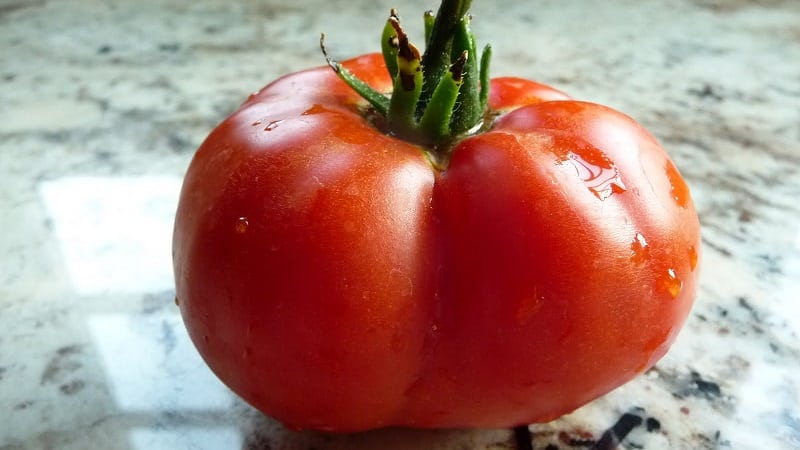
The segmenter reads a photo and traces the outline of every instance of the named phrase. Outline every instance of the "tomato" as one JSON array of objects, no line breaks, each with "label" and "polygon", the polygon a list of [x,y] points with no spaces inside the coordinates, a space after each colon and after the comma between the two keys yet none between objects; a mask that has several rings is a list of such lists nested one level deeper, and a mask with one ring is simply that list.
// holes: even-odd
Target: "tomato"
[{"label": "tomato", "polygon": [[[632,119],[605,106],[574,100],[549,86],[518,78],[493,78],[488,103],[493,115],[480,133],[461,138],[453,146],[446,167],[436,164],[422,146],[383,132],[368,116],[368,103],[325,67],[287,75],[257,92],[212,132],[196,153],[186,175],[175,222],[174,253],[177,299],[190,336],[203,358],[222,381],[253,406],[293,428],[354,431],[394,425],[418,427],[501,427],[552,420],[623,384],[654,365],[666,353],[691,308],[697,285],[700,239],[698,219],[686,183],[657,141]],[[378,91],[389,91],[393,84],[379,53],[347,60],[341,65]]]}]

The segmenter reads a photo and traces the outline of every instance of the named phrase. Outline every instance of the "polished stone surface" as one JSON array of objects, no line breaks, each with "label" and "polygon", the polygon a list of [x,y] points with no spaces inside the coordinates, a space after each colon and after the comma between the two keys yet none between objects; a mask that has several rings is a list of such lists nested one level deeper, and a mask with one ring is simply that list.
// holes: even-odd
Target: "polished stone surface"
[{"label": "polished stone surface", "polygon": [[[1,0],[0,7],[0,449],[397,449],[508,449],[516,446],[511,430],[385,430],[346,436],[290,432],[236,399],[206,368],[189,341],[175,306],[170,257],[171,226],[181,179],[193,152],[210,129],[250,93],[282,74],[321,64],[317,33],[326,30],[331,53],[341,58],[373,50],[391,1],[240,2],[189,1],[100,2],[88,0]],[[704,259],[696,307],[672,351],[655,368],[629,384],[557,421],[530,427],[535,449],[614,448],[613,431],[622,436],[621,449],[800,449],[800,73],[800,2],[727,0],[611,1],[590,8],[588,2],[551,0],[532,2],[476,2],[474,27],[481,41],[491,40],[495,49],[494,72],[539,79],[580,98],[608,104],[637,118],[661,140],[689,182],[703,227]],[[408,18],[431,2],[411,1],[396,4]],[[416,23],[406,18],[413,36],[421,32]]]}]

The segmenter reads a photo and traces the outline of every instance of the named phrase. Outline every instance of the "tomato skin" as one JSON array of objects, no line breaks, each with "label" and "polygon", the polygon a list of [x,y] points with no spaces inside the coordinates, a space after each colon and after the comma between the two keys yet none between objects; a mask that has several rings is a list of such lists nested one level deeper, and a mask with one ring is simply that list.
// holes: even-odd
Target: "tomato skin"
[{"label": "tomato skin", "polygon": [[[698,218],[682,178],[657,142],[633,120],[604,106],[570,100],[565,94],[535,82],[513,78],[493,79],[490,107],[501,114],[490,131],[458,142],[446,171],[435,169],[420,148],[384,134],[363,117],[364,102],[325,67],[286,76],[255,94],[208,136],[190,165],[180,198],[173,243],[177,295],[189,335],[212,370],[235,392],[262,411],[294,428],[355,431],[393,425],[424,427],[500,427],[554,419],[615,388],[652,366],[668,349],[689,312],[696,289],[700,247]],[[391,85],[379,55],[365,55],[343,64],[377,89],[386,90]]]}]

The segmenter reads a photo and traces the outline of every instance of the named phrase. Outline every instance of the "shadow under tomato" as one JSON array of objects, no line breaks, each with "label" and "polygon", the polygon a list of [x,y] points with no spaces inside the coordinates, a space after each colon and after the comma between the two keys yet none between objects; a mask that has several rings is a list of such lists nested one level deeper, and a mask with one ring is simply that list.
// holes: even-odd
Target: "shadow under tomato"
[{"label": "shadow under tomato", "polygon": [[631,432],[640,427],[649,434],[661,432],[660,422],[652,417],[646,417],[644,409],[634,407],[630,412],[623,413],[611,427],[600,432],[590,432],[574,427],[562,428],[553,424],[542,424],[531,427],[522,426],[514,429],[456,429],[434,430],[403,428],[388,428],[358,433],[341,434],[312,431],[291,431],[278,422],[250,408],[244,415],[246,421],[242,450],[414,450],[418,449],[439,450],[459,449],[481,450],[498,448],[520,450],[530,450],[534,448],[552,449],[581,447],[593,450],[614,450]]},{"label": "shadow under tomato", "polygon": [[420,449],[443,450],[454,449],[515,448],[511,430],[479,430],[465,429],[431,430],[404,428],[389,428],[357,433],[340,434],[311,431],[292,431],[282,426],[279,422],[254,412],[251,416],[244,437],[242,450],[372,450],[376,449],[387,450],[416,450]]}]

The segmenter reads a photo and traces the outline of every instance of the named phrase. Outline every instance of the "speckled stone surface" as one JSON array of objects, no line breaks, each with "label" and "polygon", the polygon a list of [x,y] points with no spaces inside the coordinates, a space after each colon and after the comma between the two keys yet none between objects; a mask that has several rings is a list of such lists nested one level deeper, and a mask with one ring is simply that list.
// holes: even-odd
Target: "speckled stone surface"
[{"label": "speckled stone surface", "polygon": [[[236,399],[204,366],[188,339],[173,301],[170,247],[172,221],[181,179],[193,152],[210,129],[250,93],[284,73],[322,64],[316,40],[326,30],[331,53],[340,58],[376,50],[377,34],[391,5],[401,8],[413,37],[422,31],[410,18],[432,2],[347,1],[249,2],[176,1],[0,0],[0,449],[437,449],[514,449],[518,445],[511,430],[385,430],[346,436],[290,432]],[[800,449],[800,59],[800,1],[701,0],[584,2],[551,0],[532,2],[474,2],[474,28],[481,43],[491,39],[495,49],[494,73],[536,78],[580,98],[608,104],[637,118],[661,140],[689,182],[703,227],[704,259],[696,307],[673,349],[655,368],[629,384],[559,420],[530,427],[533,449]]]}]

